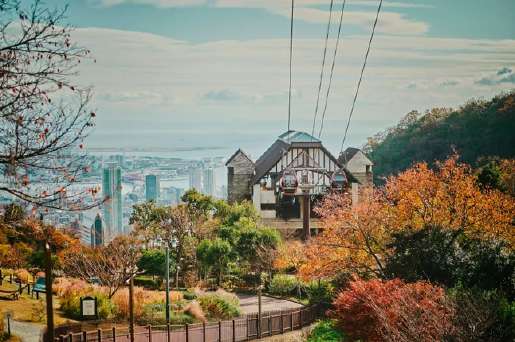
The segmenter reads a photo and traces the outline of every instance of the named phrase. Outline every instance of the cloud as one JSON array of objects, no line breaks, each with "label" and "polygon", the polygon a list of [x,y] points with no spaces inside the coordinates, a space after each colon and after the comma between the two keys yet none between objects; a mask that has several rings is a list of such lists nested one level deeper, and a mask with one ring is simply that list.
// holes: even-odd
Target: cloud
[{"label": "cloud", "polygon": [[509,84],[515,84],[515,73],[513,73],[512,69],[508,67],[503,67],[493,74],[481,78],[474,83],[484,86],[492,86],[504,84],[508,83]]},{"label": "cloud", "polygon": [[[100,135],[117,128],[118,123],[129,120],[138,123],[136,129],[160,129],[191,126],[239,132],[254,126],[257,122],[272,135],[282,129],[288,106],[288,87],[289,39],[230,40],[193,43],[147,33],[98,28],[77,28],[72,37],[77,43],[90,49],[97,63],[87,60],[80,64],[79,83],[94,86],[96,96],[93,104],[103,122],[96,125]],[[457,106],[472,97],[487,97],[504,90],[514,72],[496,75],[501,66],[511,66],[515,57],[515,40],[459,39],[422,36],[398,36],[378,35],[374,39],[357,104],[349,142],[359,143],[385,126],[385,122],[393,123],[404,114],[414,108],[422,110],[436,106]],[[359,75],[369,35],[344,35],[341,52],[337,57],[332,89],[328,104],[324,137],[340,137]],[[295,129],[311,130],[323,43],[320,39],[297,39],[294,46],[292,120]],[[505,82],[485,87],[475,86],[478,74]],[[441,83],[459,81],[450,91]],[[413,89],[406,89],[410,83],[417,86]]]},{"label": "cloud", "polygon": [[446,80],[448,81],[444,81],[440,83],[440,86],[445,87],[453,87],[458,85],[459,83],[458,81],[452,80]]},{"label": "cloud", "polygon": [[[150,5],[162,8],[183,7],[208,6],[220,8],[238,8],[263,9],[273,14],[283,16],[289,18],[291,14],[291,4],[290,0],[89,0],[96,4],[107,7],[110,7],[122,4],[131,4]],[[384,33],[416,35],[426,33],[429,27],[427,23],[407,18],[406,15],[395,12],[387,11],[383,11],[380,16],[377,30]],[[328,0],[297,0],[294,15],[295,19],[311,23],[327,23],[328,11],[313,7],[314,6],[328,6]],[[347,9],[344,14],[344,24],[349,25],[356,26],[368,31],[375,15],[375,11],[353,11]],[[385,2],[385,7],[419,7],[422,5],[415,5],[407,3],[391,2],[393,3]],[[368,6],[377,6],[377,1],[360,1],[354,4]]]}]

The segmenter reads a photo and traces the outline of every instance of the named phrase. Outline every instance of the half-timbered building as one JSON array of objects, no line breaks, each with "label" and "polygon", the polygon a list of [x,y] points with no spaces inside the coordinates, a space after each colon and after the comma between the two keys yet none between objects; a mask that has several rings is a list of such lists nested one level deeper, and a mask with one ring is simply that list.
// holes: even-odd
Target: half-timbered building
[{"label": "half-timbered building", "polygon": [[[307,133],[298,131],[287,131],[278,137],[276,141],[254,162],[246,153],[239,149],[232,155],[226,163],[228,170],[228,199],[232,202],[247,199],[251,200],[258,211],[265,224],[272,225],[286,232],[299,234],[298,230],[315,230],[319,228],[319,223],[317,215],[313,209],[318,201],[330,190],[332,178],[335,172],[344,170],[349,182],[349,191],[358,191],[360,181],[343,166],[342,159],[338,160],[327,150],[320,140]],[[293,193],[286,194],[280,187],[280,181],[285,172],[296,174],[299,184]],[[309,217],[309,227],[305,227],[307,214]]]}]

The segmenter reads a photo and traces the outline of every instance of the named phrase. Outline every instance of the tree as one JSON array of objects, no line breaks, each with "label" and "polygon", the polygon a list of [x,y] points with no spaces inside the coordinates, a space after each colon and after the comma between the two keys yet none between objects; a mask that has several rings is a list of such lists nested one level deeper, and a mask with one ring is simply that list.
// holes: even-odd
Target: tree
[{"label": "tree", "polygon": [[[144,271],[146,274],[154,276],[164,277],[166,269],[166,256],[165,252],[161,249],[147,249],[143,250],[140,258],[137,263],[138,269]],[[171,269],[173,264],[170,264]]]},{"label": "tree", "polygon": [[227,269],[231,253],[231,247],[229,243],[219,238],[211,240],[202,240],[197,247],[197,258],[203,267],[206,274],[211,270],[213,270],[217,276],[217,284],[220,286],[225,272]]},{"label": "tree", "polygon": [[333,277],[344,269],[365,276],[370,274],[385,278],[385,261],[392,252],[388,246],[395,232],[417,232],[429,226],[440,226],[451,233],[450,245],[461,235],[486,241],[490,240],[502,242],[505,249],[513,249],[515,242],[513,231],[513,213],[515,213],[515,199],[492,188],[481,191],[469,166],[457,162],[457,156],[453,156],[445,161],[437,164],[437,170],[432,170],[424,163],[418,164],[395,177],[390,177],[384,187],[363,194],[358,205],[352,206],[348,195],[340,194],[327,196],[318,210],[321,216],[323,232],[312,240],[306,249],[306,262],[300,269],[301,276],[308,279],[323,277]]},{"label": "tree", "polygon": [[372,274],[380,277],[384,277],[384,256],[386,252],[386,244],[389,238],[387,227],[390,216],[383,200],[382,194],[378,191],[369,190],[369,192],[358,205],[353,207],[349,195],[336,194],[327,196],[317,210],[322,218],[323,232],[312,239],[305,249],[305,263],[300,268],[300,274],[305,280],[317,279],[326,277],[330,278],[335,276],[344,270],[364,276]]},{"label": "tree", "polygon": [[477,167],[482,158],[494,157],[514,159],[515,155],[513,147],[515,143],[515,92],[510,92],[500,94],[487,101],[483,100],[472,100],[456,109],[448,109],[436,108],[426,112],[422,115],[415,112],[410,113],[395,126],[377,134],[370,138],[364,149],[374,163],[374,175],[377,182],[382,184],[384,177],[396,174],[409,168],[415,163],[426,161],[433,167],[433,161],[442,160],[455,151],[460,153],[462,161]]},{"label": "tree", "polygon": [[386,281],[376,279],[367,281],[357,279],[350,283],[349,289],[340,293],[334,303],[333,318],[337,319],[337,324],[351,340],[380,341],[436,341],[442,341],[446,336],[454,331],[452,321],[454,310],[452,304],[448,301],[442,288],[423,282],[407,284],[397,279]]},{"label": "tree", "polygon": [[[99,203],[94,196],[99,189],[94,188],[78,191],[71,186],[84,174],[90,171],[84,162],[85,156],[81,151],[84,140],[93,125],[93,119],[97,115],[86,108],[90,98],[90,90],[78,86],[72,82],[72,76],[76,74],[77,64],[89,54],[88,50],[74,44],[71,39],[71,28],[64,23],[66,8],[62,10],[50,10],[42,7],[42,1],[35,0],[30,8],[25,8],[16,0],[3,0],[0,5],[0,134],[0,170],[10,181],[0,186],[0,191],[9,193],[25,201],[41,206],[74,210],[93,206]],[[91,196],[86,203],[85,195]]]},{"label": "tree", "polygon": [[515,254],[506,249],[502,243],[469,237],[462,233],[456,239],[452,231],[439,227],[427,227],[419,231],[394,233],[392,242],[388,247],[393,251],[386,261],[386,272],[389,277],[402,279],[409,282],[424,280],[439,284],[448,288],[459,286],[485,291],[499,290],[510,298],[515,296],[512,280],[515,269]]},{"label": "tree", "polygon": [[93,248],[82,245],[67,249],[63,255],[63,269],[68,276],[79,278],[89,282],[92,279],[97,279],[101,285],[107,288],[108,296],[110,298],[122,287],[126,285],[127,281],[137,273],[137,263],[141,256],[140,243],[134,236],[119,236],[114,239],[106,246],[101,246]]}]

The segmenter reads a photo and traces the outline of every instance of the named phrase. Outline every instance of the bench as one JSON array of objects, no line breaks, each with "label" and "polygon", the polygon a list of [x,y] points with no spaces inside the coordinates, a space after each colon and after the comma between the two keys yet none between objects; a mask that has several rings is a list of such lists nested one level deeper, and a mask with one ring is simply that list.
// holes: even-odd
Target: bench
[{"label": "bench", "polygon": [[32,296],[35,292],[36,294],[36,298],[39,299],[39,293],[46,293],[46,287],[45,278],[43,277],[38,277],[36,281],[33,286],[32,291]]},{"label": "bench", "polygon": [[3,294],[7,295],[7,297],[12,297],[13,300],[18,300],[19,298],[19,290],[4,290],[0,289],[0,295]]}]

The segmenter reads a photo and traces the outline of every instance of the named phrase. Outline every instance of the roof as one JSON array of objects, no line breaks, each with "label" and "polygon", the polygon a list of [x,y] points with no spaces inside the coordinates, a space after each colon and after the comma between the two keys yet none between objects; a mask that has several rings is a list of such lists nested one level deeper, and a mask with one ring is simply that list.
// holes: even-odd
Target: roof
[{"label": "roof", "polygon": [[276,141],[263,153],[255,163],[255,172],[254,183],[258,182],[281,158],[284,152],[289,150],[293,145],[299,147],[317,147],[322,149],[326,154],[330,156],[336,164],[340,164],[337,159],[332,156],[322,144],[320,140],[305,132],[290,130],[280,135]]},{"label": "roof", "polygon": [[352,147],[348,147],[345,151],[341,153],[338,159],[339,159],[340,163],[341,163],[344,165],[354,157],[360,150],[360,149]]},{"label": "roof", "polygon": [[255,163],[255,175],[254,180],[256,181],[262,178],[281,158],[284,152],[289,149],[290,145],[281,139],[277,139],[263,154]]},{"label": "roof", "polygon": [[239,153],[243,154],[253,165],[254,163],[248,154],[246,154],[240,147],[227,161],[225,164],[226,167]]},{"label": "roof", "polygon": [[320,140],[305,132],[290,130],[280,135],[278,138],[288,143],[306,142],[310,142],[321,143],[321,140]]}]

